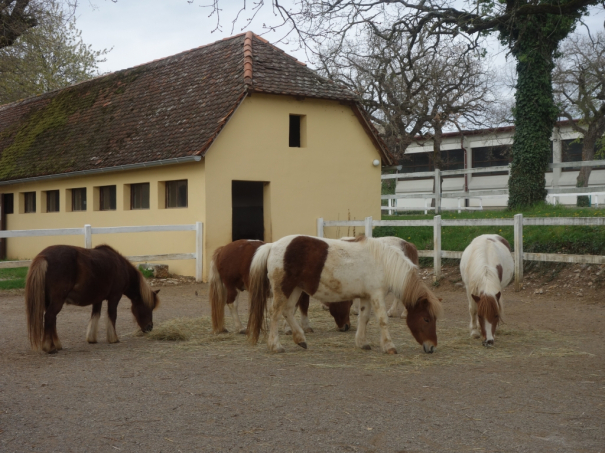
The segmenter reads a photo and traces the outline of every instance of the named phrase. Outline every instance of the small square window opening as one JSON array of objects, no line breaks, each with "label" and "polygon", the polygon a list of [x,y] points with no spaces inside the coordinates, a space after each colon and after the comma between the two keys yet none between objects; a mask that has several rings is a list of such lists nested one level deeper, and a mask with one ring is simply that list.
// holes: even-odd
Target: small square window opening
[{"label": "small square window opening", "polygon": [[131,209],[134,210],[145,209],[149,209],[150,205],[150,183],[140,183],[138,184],[131,184]]},{"label": "small square window opening", "polygon": [[301,115],[289,115],[289,147],[301,147]]},{"label": "small square window opening", "polygon": [[176,181],[166,181],[166,208],[184,208],[188,206],[188,193],[187,180],[180,180]]},{"label": "small square window opening", "polygon": [[78,188],[74,189],[71,189],[72,197],[72,211],[86,211],[87,207],[86,196],[86,188]]},{"label": "small square window opening", "polygon": [[116,188],[115,184],[110,186],[103,186],[99,187],[99,210],[103,211],[116,210]]},{"label": "small square window opening", "polygon": [[13,214],[14,212],[14,194],[12,193],[2,194],[3,200],[2,198],[3,209],[5,214]]},{"label": "small square window opening", "polygon": [[25,193],[24,194],[24,212],[27,213],[35,213],[36,211],[36,192],[27,192]]},{"label": "small square window opening", "polygon": [[46,212],[60,212],[60,194],[59,190],[52,190],[46,192]]}]

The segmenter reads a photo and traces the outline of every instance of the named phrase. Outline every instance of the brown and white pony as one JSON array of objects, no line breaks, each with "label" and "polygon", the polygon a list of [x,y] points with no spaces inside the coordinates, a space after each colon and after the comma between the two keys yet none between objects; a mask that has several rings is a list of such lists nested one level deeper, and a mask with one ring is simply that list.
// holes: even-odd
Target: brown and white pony
[{"label": "brown and white pony", "polygon": [[[419,263],[418,250],[414,244],[397,237],[388,236],[386,237],[380,237],[376,239],[388,245],[400,248],[407,257],[418,267]],[[399,299],[395,298],[391,306],[387,312],[387,317],[398,317],[405,318],[406,314],[405,308]],[[359,299],[355,299],[351,311],[355,315],[359,314]],[[340,239],[349,241],[355,238],[342,238]]]},{"label": "brown and white pony", "polygon": [[142,274],[124,257],[108,245],[100,245],[92,249],[87,249],[65,245],[55,245],[45,249],[36,256],[32,262],[26,278],[25,298],[29,338],[32,349],[52,353],[62,349],[56,330],[56,318],[65,303],[80,306],[93,305],[92,314],[87,331],[86,338],[89,343],[97,343],[97,328],[103,300],[108,300],[107,315],[107,339],[109,343],[119,342],[115,329],[117,307],[122,295],[126,295],[132,302],[131,310],[143,333],[153,329],[152,312],[159,305],[158,291],[152,291]]},{"label": "brown and white pony", "polygon": [[251,310],[249,322],[249,338],[252,343],[256,343],[263,328],[267,296],[273,289],[273,303],[268,340],[269,349],[275,352],[285,352],[278,338],[278,322],[281,315],[285,317],[292,329],[294,342],[303,348],[307,347],[305,335],[293,316],[296,302],[303,291],[324,303],[331,303],[361,298],[360,314],[355,341],[357,346],[363,349],[370,349],[366,336],[366,327],[370,314],[370,306],[374,309],[381,332],[381,347],[383,351],[392,354],[397,352],[389,334],[384,297],[390,290],[400,299],[408,310],[407,323],[414,337],[423,347],[425,352],[433,352],[437,345],[436,322],[441,312],[441,304],[419,277],[413,264],[400,249],[387,245],[376,239],[362,237],[352,242],[298,235],[285,237],[274,243],[261,246],[255,254],[250,271]]},{"label": "brown and white pony", "polygon": [[487,234],[476,237],[464,251],[461,260],[460,267],[462,279],[466,287],[469,304],[470,320],[470,333],[473,338],[482,338],[484,345],[490,347],[494,345],[495,332],[503,311],[503,303],[501,290],[509,284],[514,274],[514,263],[508,241],[497,234]]},{"label": "brown and white pony", "polygon": [[[238,314],[238,304],[239,294],[249,288],[249,275],[252,259],[257,249],[266,243],[258,240],[251,240],[241,239],[219,248],[214,252],[210,267],[209,284],[209,295],[212,317],[213,333],[222,333],[227,332],[224,325],[224,318],[225,304],[229,308],[236,330],[243,335],[248,331],[243,327]],[[334,304],[330,311],[340,331],[347,331],[350,327],[349,310],[351,301],[340,304]],[[310,325],[308,317],[309,297],[307,293],[302,293],[297,303],[301,313],[301,321],[304,332],[314,332]]]}]

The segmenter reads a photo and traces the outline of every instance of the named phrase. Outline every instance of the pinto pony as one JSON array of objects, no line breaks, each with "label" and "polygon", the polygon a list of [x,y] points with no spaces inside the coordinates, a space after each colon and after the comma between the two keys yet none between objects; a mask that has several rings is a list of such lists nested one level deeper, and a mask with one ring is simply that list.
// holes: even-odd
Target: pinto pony
[{"label": "pinto pony", "polygon": [[[376,239],[386,244],[400,248],[402,250],[406,257],[410,259],[417,267],[419,263],[418,251],[415,245],[400,238],[391,236],[387,236],[378,238]],[[391,306],[387,312],[387,316],[392,317],[399,317],[404,318],[406,314],[405,308],[399,299],[395,298]],[[357,315],[359,312],[359,299],[357,299],[353,302],[353,306],[351,310],[352,313]],[[343,240],[349,241],[355,238],[340,238]]]},{"label": "pinto pony", "polygon": [[[236,330],[243,335],[248,331],[243,327],[238,314],[238,304],[239,294],[249,288],[249,278],[250,268],[254,254],[258,248],[265,244],[263,241],[242,239],[218,248],[213,255],[210,268],[209,283],[209,295],[212,317],[213,333],[222,333],[227,332],[224,326],[224,319],[225,305],[229,308]],[[347,331],[350,327],[349,310],[351,301],[332,305],[330,311],[340,331]],[[296,306],[300,308],[302,327],[305,332],[313,332],[308,319],[309,295],[302,292]]]},{"label": "pinto pony", "polygon": [[56,330],[56,318],[65,303],[80,306],[93,305],[92,314],[87,330],[86,339],[89,343],[97,343],[97,328],[103,300],[108,300],[107,315],[107,339],[109,343],[119,342],[115,329],[118,303],[124,293],[132,302],[132,312],[143,333],[153,329],[152,312],[159,305],[158,291],[152,291],[142,274],[124,257],[108,245],[102,245],[89,249],[65,245],[57,245],[46,248],[35,257],[31,265],[26,278],[25,298],[29,338],[32,349],[52,353],[62,349]]},{"label": "pinto pony", "polygon": [[512,279],[514,271],[514,263],[508,241],[499,235],[494,234],[477,236],[464,251],[461,260],[460,267],[462,279],[466,287],[469,304],[470,320],[470,333],[473,338],[482,338],[484,346],[493,346],[497,326],[501,320],[503,305],[501,290],[509,284]]},{"label": "pinto pony", "polygon": [[305,335],[293,316],[296,303],[303,291],[326,304],[360,298],[360,314],[355,340],[358,347],[368,350],[370,346],[366,340],[366,326],[373,307],[381,332],[381,347],[383,351],[392,354],[397,352],[389,334],[384,297],[391,290],[403,303],[408,311],[407,324],[416,340],[423,346],[425,352],[433,352],[437,345],[436,322],[441,312],[441,305],[439,301],[419,278],[414,265],[400,249],[388,245],[376,239],[361,237],[352,242],[298,235],[285,237],[272,244],[266,244],[258,248],[251,265],[250,274],[251,309],[248,334],[251,342],[256,343],[263,328],[267,297],[273,289],[273,307],[268,338],[269,349],[275,352],[285,352],[278,338],[278,323],[280,315],[284,316],[292,329],[294,342],[303,348],[307,348]]}]

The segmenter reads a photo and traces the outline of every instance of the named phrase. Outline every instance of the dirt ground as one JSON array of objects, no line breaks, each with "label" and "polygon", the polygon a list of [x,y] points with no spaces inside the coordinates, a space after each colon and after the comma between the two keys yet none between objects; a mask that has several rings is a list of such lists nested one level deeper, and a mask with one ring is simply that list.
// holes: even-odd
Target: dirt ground
[{"label": "dirt ground", "polygon": [[[111,346],[104,341],[104,327],[100,327],[100,343],[90,346],[84,340],[90,309],[66,306],[58,317],[58,332],[65,349],[54,356],[30,352],[27,340],[22,291],[0,293],[0,452],[44,451],[73,452],[309,451],[314,452],[605,452],[605,302],[600,267],[568,267],[559,272],[541,271],[527,277],[524,291],[516,293],[511,286],[504,291],[505,316],[494,348],[488,349],[468,336],[468,305],[455,268],[446,269],[446,276],[434,292],[444,299],[445,316],[438,324],[439,345],[435,354],[424,354],[401,319],[391,319],[390,327],[399,355],[381,354],[374,320],[367,331],[374,349],[365,352],[354,348],[354,331],[339,333],[326,312],[313,302],[310,314],[315,333],[307,334],[308,351],[300,348],[283,335],[286,354],[269,354],[264,343],[252,347],[238,334],[213,335],[209,333],[207,285],[176,281],[161,288],[162,305],[154,314],[156,330],[175,318],[189,319],[199,330],[186,342],[157,341],[136,335],[127,298],[119,306],[117,329],[122,342]],[[227,328],[233,326],[227,313]],[[422,273],[430,281],[428,270]]]}]

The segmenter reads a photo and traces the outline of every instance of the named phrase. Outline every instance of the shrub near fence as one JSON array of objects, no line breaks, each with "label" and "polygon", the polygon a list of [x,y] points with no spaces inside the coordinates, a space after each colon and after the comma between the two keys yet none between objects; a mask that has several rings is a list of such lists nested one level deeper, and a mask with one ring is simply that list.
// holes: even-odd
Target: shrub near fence
[{"label": "shrub near fence", "polygon": [[486,219],[442,219],[440,215],[436,215],[432,220],[380,220],[374,221],[371,216],[362,221],[325,221],[322,217],[317,220],[317,233],[318,237],[324,237],[324,227],[344,226],[364,227],[366,236],[372,237],[373,227],[422,227],[433,226],[433,250],[419,250],[419,257],[433,257],[434,276],[435,280],[441,279],[441,258],[461,259],[463,251],[455,251],[441,250],[441,235],[443,227],[452,226],[460,227],[471,226],[513,226],[513,255],[515,262],[515,287],[517,291],[521,289],[523,278],[523,261],[578,263],[605,264],[605,255],[578,255],[554,253],[532,253],[523,251],[523,226],[605,226],[605,217],[584,217],[524,218],[522,214],[516,214],[514,218]]}]

